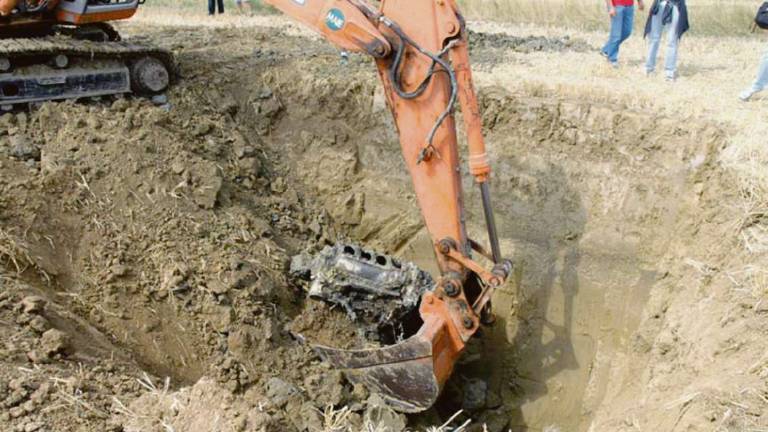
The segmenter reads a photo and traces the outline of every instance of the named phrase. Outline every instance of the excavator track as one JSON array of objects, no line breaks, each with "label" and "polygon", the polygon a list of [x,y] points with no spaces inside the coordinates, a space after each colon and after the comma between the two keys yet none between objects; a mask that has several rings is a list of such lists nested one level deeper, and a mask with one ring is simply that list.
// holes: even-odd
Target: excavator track
[{"label": "excavator track", "polygon": [[39,38],[22,38],[0,39],[0,106],[4,109],[11,109],[14,105],[51,100],[73,99],[130,93],[149,95],[162,93],[174,82],[178,74],[176,62],[171,52],[151,46],[127,41],[92,41],[58,35]]}]

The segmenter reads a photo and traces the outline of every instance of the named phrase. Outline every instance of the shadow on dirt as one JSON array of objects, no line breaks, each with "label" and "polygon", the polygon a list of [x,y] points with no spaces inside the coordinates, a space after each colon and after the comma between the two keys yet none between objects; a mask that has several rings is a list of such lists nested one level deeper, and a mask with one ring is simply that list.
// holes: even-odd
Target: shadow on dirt
[{"label": "shadow on dirt", "polygon": [[500,163],[494,185],[496,211],[503,243],[514,246],[514,254],[509,246],[504,252],[515,262],[514,280],[494,297],[494,309],[498,319],[493,326],[484,328],[481,336],[472,340],[436,408],[443,419],[462,409],[476,425],[485,425],[489,431],[528,431],[529,424],[520,407],[548,395],[547,381],[564,370],[580,369],[572,341],[573,303],[579,292],[578,270],[581,258],[579,243],[584,230],[586,213],[578,193],[571,188],[563,168],[551,163],[530,163],[506,160]]}]

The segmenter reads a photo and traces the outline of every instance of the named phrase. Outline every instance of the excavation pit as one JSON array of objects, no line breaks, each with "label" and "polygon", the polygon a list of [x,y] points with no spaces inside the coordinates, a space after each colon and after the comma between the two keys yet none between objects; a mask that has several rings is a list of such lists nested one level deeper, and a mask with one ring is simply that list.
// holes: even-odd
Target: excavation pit
[{"label": "excavation pit", "polygon": [[[290,255],[345,239],[434,271],[432,251],[403,164],[395,131],[370,62],[360,56],[340,65],[334,50],[319,42],[263,29],[151,29],[152,40],[176,46],[185,77],[170,93],[171,111],[134,98],[99,104],[46,104],[38,110],[0,115],[0,251],[3,289],[0,293],[0,329],[11,336],[0,351],[0,403],[9,410],[0,420],[3,431],[41,422],[53,429],[150,431],[171,425],[177,430],[320,430],[333,420],[358,427],[366,422],[385,421],[389,427],[438,425],[459,410],[480,429],[526,431],[668,430],[701,430],[716,422],[744,426],[764,393],[742,393],[726,421],[721,414],[737,388],[752,388],[761,368],[758,341],[766,325],[753,298],[731,287],[755,274],[720,272],[726,268],[742,268],[747,259],[732,239],[737,210],[722,203],[735,199],[737,190],[718,162],[727,131],[704,120],[671,118],[584,95],[575,98],[548,91],[511,91],[477,80],[493,171],[492,190],[503,251],[515,264],[513,280],[497,292],[493,302],[498,321],[474,338],[434,411],[406,418],[387,411],[363,388],[350,386],[338,372],[330,371],[296,335],[341,348],[351,348],[357,335],[342,311],[311,300],[286,275]],[[469,233],[484,241],[479,191],[468,176],[464,184]],[[479,70],[490,71],[503,55],[497,38],[473,51]],[[238,37],[246,42],[229,52],[208,46],[211,37]],[[717,379],[721,373],[734,373],[727,386]],[[741,376],[732,372],[757,364]]]}]

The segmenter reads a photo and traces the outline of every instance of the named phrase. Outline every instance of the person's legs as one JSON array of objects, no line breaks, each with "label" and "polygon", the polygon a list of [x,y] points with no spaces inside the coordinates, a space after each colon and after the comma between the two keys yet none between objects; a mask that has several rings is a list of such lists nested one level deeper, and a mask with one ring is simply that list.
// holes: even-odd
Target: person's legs
[{"label": "person's legs", "polygon": [[224,4],[223,0],[217,0],[218,6],[218,10],[219,14],[223,14],[224,12]]},{"label": "person's legs", "polygon": [[651,27],[649,36],[649,44],[646,64],[645,67],[647,73],[651,73],[655,70],[656,62],[663,28],[662,19],[662,13],[661,10],[651,17]]},{"label": "person's legs", "polygon": [[752,87],[754,91],[762,91],[768,84],[768,52],[767,50],[763,57],[759,68],[757,77]]},{"label": "person's legs", "polygon": [[623,43],[632,33],[634,22],[634,6],[627,7],[623,7],[622,20],[622,31],[621,40],[619,44]]},{"label": "person's legs", "polygon": [[677,6],[673,6],[672,20],[669,24],[669,30],[667,36],[667,47],[665,55],[665,75],[668,80],[675,80],[677,73],[677,66],[676,68],[679,41],[679,37],[677,33],[679,18],[679,10]]},{"label": "person's legs", "polygon": [[760,65],[758,69],[758,73],[756,79],[750,88],[742,92],[739,96],[741,100],[745,101],[749,100],[752,95],[765,89],[766,86],[768,86],[768,51],[766,51],[762,58]]},{"label": "person's legs", "polygon": [[616,14],[611,19],[611,27],[608,40],[602,51],[604,54],[612,64],[616,64],[618,59],[618,53],[619,45],[622,41],[623,34],[625,32],[623,28],[624,24],[624,17],[625,11],[629,8],[625,7],[619,6],[616,9]]},{"label": "person's legs", "polygon": [[214,15],[215,11],[215,0],[208,0],[208,9],[209,15]]}]

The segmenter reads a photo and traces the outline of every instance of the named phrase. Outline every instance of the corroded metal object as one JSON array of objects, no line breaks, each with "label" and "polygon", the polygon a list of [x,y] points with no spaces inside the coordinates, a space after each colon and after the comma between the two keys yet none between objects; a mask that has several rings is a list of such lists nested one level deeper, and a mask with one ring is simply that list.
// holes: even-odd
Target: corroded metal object
[{"label": "corroded metal object", "polygon": [[407,332],[406,326],[409,316],[416,313],[421,298],[424,293],[433,289],[435,284],[430,275],[409,262],[405,262],[352,245],[344,244],[338,244],[326,248],[316,255],[302,254],[293,258],[291,265],[291,274],[310,280],[309,297],[325,301],[343,307],[350,319],[363,325],[365,338],[370,341],[393,343],[401,341]]}]

